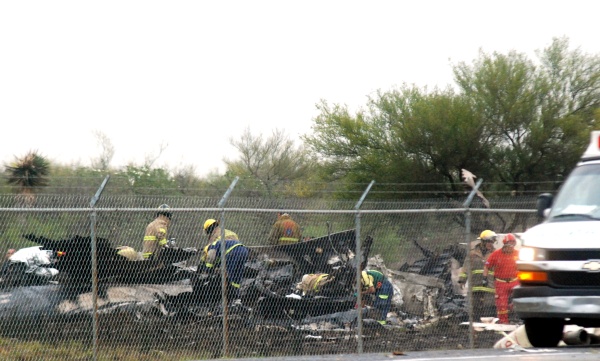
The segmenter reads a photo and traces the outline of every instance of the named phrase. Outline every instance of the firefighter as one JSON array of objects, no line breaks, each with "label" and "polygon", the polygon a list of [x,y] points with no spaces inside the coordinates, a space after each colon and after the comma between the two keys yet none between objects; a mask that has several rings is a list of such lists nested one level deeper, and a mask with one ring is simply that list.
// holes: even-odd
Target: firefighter
[{"label": "firefighter", "polygon": [[236,233],[229,230],[225,230],[225,237],[223,241],[221,239],[221,229],[217,220],[209,219],[204,222],[204,230],[209,238],[210,244],[203,249],[205,250],[203,270],[211,272],[220,264],[221,254],[221,242],[225,242],[226,274],[228,285],[228,299],[233,301],[231,303],[235,305],[240,304],[240,299],[239,290],[244,277],[244,270],[245,264],[248,258],[248,249],[240,242]]},{"label": "firefighter", "polygon": [[297,222],[294,221],[288,213],[278,213],[277,221],[273,224],[268,240],[268,242],[273,245],[284,244],[298,243],[302,238],[302,234],[301,229]]},{"label": "firefighter", "polygon": [[[203,228],[205,232],[209,239],[209,244],[213,242],[221,237],[221,229],[219,226],[219,222],[214,219],[207,219],[204,223]],[[235,232],[225,229],[225,240],[239,240],[238,236]]]},{"label": "firefighter", "polygon": [[[493,281],[492,275],[495,273],[491,272],[486,280],[486,285],[483,285],[483,272],[485,263],[490,254],[494,251],[494,244],[498,235],[490,230],[484,230],[478,238],[480,242],[473,247],[469,253],[470,266],[472,277],[472,295],[473,313],[476,318],[487,316],[494,313],[495,297],[495,289],[489,286],[489,281]],[[467,281],[467,261],[466,261],[462,268],[463,272],[460,274],[458,282],[464,287]]]},{"label": "firefighter", "polygon": [[514,235],[510,233],[503,238],[503,247],[495,251],[490,255],[485,263],[483,274],[482,286],[487,286],[487,277],[491,269],[494,271],[495,289],[496,293],[495,298],[498,319],[501,324],[509,324],[509,302],[513,289],[519,284],[517,276],[517,265],[518,251],[515,250],[516,243],[516,239]]},{"label": "firefighter", "polygon": [[161,249],[168,243],[167,238],[167,232],[172,218],[172,214],[169,210],[170,208],[166,203],[159,206],[155,216],[156,217],[146,228],[143,243],[142,255],[144,259],[157,258],[160,254]]},{"label": "firefighter", "polygon": [[392,298],[394,293],[392,284],[381,272],[374,270],[365,270],[361,272],[361,294],[366,295],[373,294],[374,296],[373,306],[380,312],[379,319],[376,321],[385,326],[388,312],[390,311]]}]

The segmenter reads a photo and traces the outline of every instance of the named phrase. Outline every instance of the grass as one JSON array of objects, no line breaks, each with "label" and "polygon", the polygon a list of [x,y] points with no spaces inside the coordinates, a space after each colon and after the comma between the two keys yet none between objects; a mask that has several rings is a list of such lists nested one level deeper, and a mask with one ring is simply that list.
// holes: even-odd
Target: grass
[{"label": "grass", "polygon": [[[91,346],[78,342],[50,343],[45,343],[37,341],[23,341],[16,339],[4,338],[0,338],[0,360],[20,360],[18,361],[33,360],[93,360],[93,350]],[[140,351],[129,348],[113,347],[108,348],[103,347],[98,350],[98,360],[105,361],[131,361],[186,360],[196,360],[209,357],[197,352],[195,353],[183,351],[171,352],[167,352],[156,350]]]}]

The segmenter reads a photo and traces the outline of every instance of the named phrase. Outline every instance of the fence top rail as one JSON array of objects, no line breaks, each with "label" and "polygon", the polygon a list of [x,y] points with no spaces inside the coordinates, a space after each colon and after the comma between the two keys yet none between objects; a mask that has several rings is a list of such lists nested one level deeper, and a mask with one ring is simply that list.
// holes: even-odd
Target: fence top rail
[{"label": "fence top rail", "polygon": [[[291,209],[285,210],[288,213],[343,214],[389,214],[412,213],[462,213],[467,212],[478,213],[535,213],[536,209],[498,209],[476,208],[429,208],[427,209],[401,209],[379,210],[319,210],[299,209],[295,210]],[[81,208],[0,208],[0,212],[30,212],[34,213],[39,212],[155,212],[156,208],[95,208],[83,207]],[[276,213],[281,211],[281,209],[247,208],[170,208],[168,211],[185,213],[192,212],[241,212]]]}]

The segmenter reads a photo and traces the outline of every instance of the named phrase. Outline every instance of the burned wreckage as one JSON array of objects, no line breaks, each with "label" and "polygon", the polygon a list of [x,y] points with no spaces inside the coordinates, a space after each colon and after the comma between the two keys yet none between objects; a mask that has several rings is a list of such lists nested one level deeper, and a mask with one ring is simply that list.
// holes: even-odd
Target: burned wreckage
[{"label": "burned wreckage", "polygon": [[[96,238],[97,273],[92,272],[90,237],[75,236],[69,239],[55,240],[30,234],[23,237],[40,245],[36,249],[49,255],[47,264],[29,260],[13,262],[3,276],[0,285],[0,318],[21,314],[31,316],[39,314],[60,316],[90,314],[94,311],[92,299],[92,275],[97,276],[98,284],[97,309],[99,313],[110,313],[116,310],[129,310],[139,314],[149,311],[171,317],[194,319],[219,316],[222,305],[220,272],[198,273],[192,261],[198,258],[197,250],[191,248],[165,247],[159,259],[133,261],[119,255],[108,239]],[[240,288],[241,304],[236,311],[256,321],[276,321],[300,324],[305,321],[316,322],[327,315],[343,319],[339,323],[350,324],[357,318],[355,289],[356,275],[356,232],[351,229],[293,244],[249,247],[249,258],[245,265],[245,277]],[[462,264],[460,252],[453,250],[437,255],[421,248],[426,258],[396,270],[387,269],[378,256],[369,258],[373,238],[367,236],[361,243],[361,266],[379,270],[392,281],[395,293],[391,308],[399,316],[390,318],[402,326],[416,323],[415,319],[431,319],[444,314],[464,312],[462,296],[452,292],[451,259],[456,256]],[[329,282],[315,295],[302,294],[298,288],[305,274],[329,274]],[[41,277],[33,271],[51,267],[56,270]]]},{"label": "burned wreckage", "polygon": [[[249,247],[250,255],[245,267],[245,278],[240,290],[243,305],[258,316],[270,318],[314,316],[354,308],[353,288],[355,277],[355,230],[348,230],[290,245]],[[132,307],[143,304],[158,305],[165,314],[191,314],[197,316],[214,313],[221,303],[221,282],[219,271],[209,274],[196,272],[196,267],[190,265],[197,256],[196,249],[172,247],[165,247],[158,259],[132,261],[118,254],[118,250],[105,238],[96,238],[96,244],[99,311],[104,312],[128,304]],[[69,239],[56,240],[30,234],[23,237],[42,246],[29,248],[30,257],[15,258],[5,272],[0,283],[0,318],[4,311],[19,309],[22,303],[24,311],[34,312],[81,313],[91,312],[92,270],[91,237],[75,236]],[[318,297],[290,298],[303,275],[317,272],[328,273],[332,280]],[[372,239],[368,236],[363,245],[365,261]]]}]

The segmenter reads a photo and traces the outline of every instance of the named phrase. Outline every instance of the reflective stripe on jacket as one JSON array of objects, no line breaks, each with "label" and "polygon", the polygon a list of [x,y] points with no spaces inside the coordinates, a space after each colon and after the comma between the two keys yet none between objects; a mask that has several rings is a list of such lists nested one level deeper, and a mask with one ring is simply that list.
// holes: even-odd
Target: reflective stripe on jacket
[{"label": "reflective stripe on jacket", "polygon": [[271,231],[269,235],[268,242],[274,245],[279,244],[283,244],[296,243],[300,241],[302,234],[300,226],[288,215],[281,215],[278,219],[273,225]]},{"label": "reflective stripe on jacket", "polygon": [[319,293],[323,288],[323,286],[332,281],[333,281],[334,277],[332,277],[328,274],[324,273],[319,273],[315,274],[308,274],[304,275],[301,282],[297,285],[297,289],[303,290],[304,294],[313,295]]},{"label": "reflective stripe on jacket", "polygon": [[[208,246],[207,252],[210,256],[214,250],[214,257],[207,256],[206,262],[205,264],[207,268],[211,268],[215,266],[220,263],[221,247],[221,240],[216,240]],[[225,243],[226,250],[225,255],[229,254],[234,248],[241,246],[245,246],[237,240],[226,240]]]},{"label": "reflective stripe on jacket", "polygon": [[[482,292],[495,293],[493,286],[492,288],[494,271],[490,271],[487,278],[488,282],[488,286],[482,286],[483,276],[483,268],[486,261],[490,254],[490,253],[483,254],[480,244],[478,244],[470,251],[469,255],[471,263],[472,285],[473,285],[472,290],[475,292]],[[467,261],[466,259],[459,277],[460,282],[465,283],[468,276],[466,272],[467,266]]]},{"label": "reflective stripe on jacket", "polygon": [[[217,241],[221,239],[221,229],[222,228],[218,227],[213,230],[208,241],[211,242]],[[225,240],[239,240],[239,238],[237,234],[231,230],[225,229]]]},{"label": "reflective stripe on jacket", "polygon": [[145,234],[143,240],[143,245],[142,254],[145,259],[151,257],[154,253],[158,252],[161,247],[167,244],[167,235],[168,227],[170,222],[167,217],[160,215],[146,227]]}]

